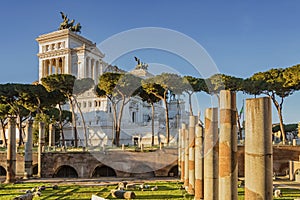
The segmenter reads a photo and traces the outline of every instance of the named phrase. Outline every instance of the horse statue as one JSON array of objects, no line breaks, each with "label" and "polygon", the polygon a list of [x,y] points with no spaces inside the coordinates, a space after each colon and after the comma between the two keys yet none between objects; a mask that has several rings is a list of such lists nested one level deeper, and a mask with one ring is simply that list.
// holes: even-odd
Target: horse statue
[{"label": "horse statue", "polygon": [[81,33],[81,27],[80,23],[78,23],[75,25],[74,26],[75,21],[74,19],[70,21],[67,16],[68,15],[66,15],[62,12],[60,12],[61,16],[63,20],[63,22],[61,22],[58,30],[69,29],[70,31],[77,32]]},{"label": "horse statue", "polygon": [[63,20],[62,24],[61,22],[60,25],[59,30],[68,29],[69,19],[67,18],[67,14],[66,16],[63,12],[60,12],[61,16]]},{"label": "horse statue", "polygon": [[70,30],[74,32],[78,32],[81,33],[81,27],[80,23],[78,23],[74,26],[72,26]]}]

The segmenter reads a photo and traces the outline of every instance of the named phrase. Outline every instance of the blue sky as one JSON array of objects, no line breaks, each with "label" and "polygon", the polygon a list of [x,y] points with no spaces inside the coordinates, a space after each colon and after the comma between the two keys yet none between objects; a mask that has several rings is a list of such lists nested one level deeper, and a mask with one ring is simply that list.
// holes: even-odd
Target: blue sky
[{"label": "blue sky", "polygon": [[[300,2],[296,0],[284,1],[177,1],[161,1],[157,0],[149,1],[132,0],[128,1],[118,0],[103,1],[97,0],[68,0],[60,1],[56,0],[32,1],[5,0],[0,2],[0,19],[1,23],[0,42],[1,73],[0,74],[0,83],[13,82],[30,83],[38,79],[38,70],[37,55],[38,47],[35,38],[42,34],[57,30],[61,20],[60,11],[67,13],[68,17],[82,23],[82,35],[97,43],[97,44],[113,35],[130,29],[144,27],[159,27],[171,29],[182,33],[197,41],[208,53],[216,64],[221,73],[242,77],[250,77],[253,73],[274,68],[291,66],[300,62]],[[169,56],[157,53],[136,52],[115,62],[125,69],[130,69],[136,64],[131,55],[138,55],[144,62],[153,63],[162,63],[170,65],[180,64],[184,68],[186,63]],[[287,99],[284,106],[284,118],[287,123],[300,121],[299,109],[300,91]],[[246,96],[239,94],[239,107]],[[273,114],[273,122],[277,121],[276,115]]]}]

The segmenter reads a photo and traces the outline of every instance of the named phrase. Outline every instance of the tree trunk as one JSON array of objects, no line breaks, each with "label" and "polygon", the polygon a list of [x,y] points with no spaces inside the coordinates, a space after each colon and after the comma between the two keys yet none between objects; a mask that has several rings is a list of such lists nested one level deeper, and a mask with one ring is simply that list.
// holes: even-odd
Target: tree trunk
[{"label": "tree trunk", "polygon": [[7,142],[5,134],[5,125],[4,120],[1,119],[2,132],[2,136],[3,142],[5,146],[6,148],[7,146]]},{"label": "tree trunk", "polygon": [[193,116],[192,103],[192,99],[191,101],[192,94],[188,93],[189,97],[189,104],[190,116]]},{"label": "tree trunk", "polygon": [[117,117],[116,104],[114,103],[112,103],[113,113],[113,127],[114,133],[112,135],[112,144],[115,145],[116,145],[116,140],[118,128],[117,127]]},{"label": "tree trunk", "polygon": [[70,96],[69,101],[71,107],[72,119],[72,124],[74,131],[74,145],[77,149],[78,145],[78,137],[77,132],[76,119],[75,115],[73,102],[71,98]]},{"label": "tree trunk", "polygon": [[20,147],[23,143],[22,128],[22,119],[20,118],[22,118],[19,114],[18,117],[19,125],[18,123],[19,135],[19,141],[18,146]]},{"label": "tree trunk", "polygon": [[280,129],[282,136],[282,140],[285,142],[286,141],[286,137],[284,127],[282,113],[282,109],[280,107],[276,110],[278,111],[278,115],[280,123]]},{"label": "tree trunk", "polygon": [[84,137],[85,143],[85,147],[88,147],[88,138],[86,130],[86,126],[84,117],[80,107],[79,106],[76,98],[74,96],[74,100],[77,107],[79,111],[82,121],[83,125]]},{"label": "tree trunk", "polygon": [[154,103],[151,103],[152,111],[152,117],[151,121],[152,129],[152,134],[151,145],[154,146],[154,120],[155,110]]},{"label": "tree trunk", "polygon": [[275,97],[275,94],[271,94],[273,95],[269,95],[273,102],[277,110],[278,115],[280,124],[280,130],[282,135],[282,139],[283,143],[286,141],[286,137],[284,127],[282,113],[282,107],[284,99],[285,98],[281,98],[281,100],[280,105],[278,102]]},{"label": "tree trunk", "polygon": [[238,128],[240,141],[241,139],[242,141],[242,130],[240,122],[240,117],[237,111],[236,112],[236,116]]},{"label": "tree trunk", "polygon": [[59,106],[59,124],[60,132],[62,139],[62,144],[63,142],[62,146],[65,147],[65,139],[63,130],[62,117],[62,109],[60,103]]},{"label": "tree trunk", "polygon": [[166,98],[164,99],[165,109],[166,109],[165,112],[166,128],[166,139],[167,141],[166,140],[167,145],[169,145],[170,137],[169,122],[169,115],[168,106]]},{"label": "tree trunk", "polygon": [[121,103],[121,107],[120,108],[118,117],[117,126],[118,130],[117,128],[116,141],[116,145],[119,146],[120,146],[120,138],[121,128],[122,116],[125,103],[125,99],[123,98]]}]

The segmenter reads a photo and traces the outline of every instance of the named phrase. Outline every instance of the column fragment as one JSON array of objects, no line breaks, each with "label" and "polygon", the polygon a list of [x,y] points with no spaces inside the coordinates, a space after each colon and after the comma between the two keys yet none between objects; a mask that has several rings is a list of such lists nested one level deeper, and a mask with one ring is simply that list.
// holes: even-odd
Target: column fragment
[{"label": "column fragment", "polygon": [[197,124],[195,130],[195,195],[194,199],[197,200],[203,199],[204,197],[204,183],[203,185],[204,177],[203,179],[204,173],[204,167],[203,148],[203,138],[204,140],[203,133],[203,127],[201,124]]},{"label": "column fragment", "polygon": [[245,200],[267,200],[273,198],[273,178],[272,180],[273,172],[272,139],[272,120],[271,103],[270,98],[264,97],[263,98],[247,99],[246,102],[246,113],[245,136]]},{"label": "column fragment", "polygon": [[16,124],[15,117],[10,117],[8,121],[8,132],[7,151],[7,169],[6,179],[5,183],[12,183],[15,181],[16,171]]},{"label": "column fragment", "polygon": [[32,149],[33,143],[32,132],[32,128],[33,122],[32,120],[28,120],[26,127],[26,138],[25,151],[24,170],[24,178],[27,179],[32,176]]},{"label": "column fragment", "polygon": [[218,145],[218,108],[207,108],[205,114],[205,126],[204,149],[204,199],[207,200],[218,200]]},{"label": "column fragment", "polygon": [[220,125],[219,148],[219,200],[229,200],[227,199],[235,200],[238,198],[237,183],[238,179],[237,158],[237,131],[236,108],[236,93],[226,90],[221,90],[220,93]]}]

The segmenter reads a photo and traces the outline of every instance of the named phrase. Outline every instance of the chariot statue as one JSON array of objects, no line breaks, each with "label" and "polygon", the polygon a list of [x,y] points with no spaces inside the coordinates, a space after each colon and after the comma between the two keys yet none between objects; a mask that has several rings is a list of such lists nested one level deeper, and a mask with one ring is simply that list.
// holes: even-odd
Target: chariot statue
[{"label": "chariot statue", "polygon": [[139,58],[135,57],[134,56],[135,60],[136,62],[137,60],[137,64],[135,68],[136,69],[142,69],[147,70],[148,66],[148,64],[141,62]]},{"label": "chariot statue", "polygon": [[78,23],[75,25],[74,26],[75,20],[73,19],[70,21],[67,16],[68,15],[66,15],[62,12],[60,12],[61,16],[63,20],[60,24],[58,31],[59,30],[68,29],[72,31],[73,32],[77,32],[81,33],[81,27],[80,23]]}]

